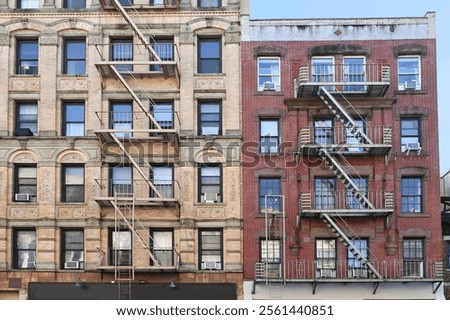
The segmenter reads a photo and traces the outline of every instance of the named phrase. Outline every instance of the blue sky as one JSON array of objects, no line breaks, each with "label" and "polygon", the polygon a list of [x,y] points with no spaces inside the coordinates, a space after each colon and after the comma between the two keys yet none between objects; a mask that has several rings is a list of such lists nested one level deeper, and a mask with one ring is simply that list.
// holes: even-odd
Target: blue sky
[{"label": "blue sky", "polygon": [[375,1],[347,0],[323,0],[319,1],[305,0],[277,0],[275,6],[273,0],[250,0],[250,19],[311,18],[349,18],[372,17],[422,17],[429,11],[436,12],[437,51],[438,57],[438,96],[439,120],[440,166],[441,175],[450,170],[450,54],[450,0],[379,0]]}]

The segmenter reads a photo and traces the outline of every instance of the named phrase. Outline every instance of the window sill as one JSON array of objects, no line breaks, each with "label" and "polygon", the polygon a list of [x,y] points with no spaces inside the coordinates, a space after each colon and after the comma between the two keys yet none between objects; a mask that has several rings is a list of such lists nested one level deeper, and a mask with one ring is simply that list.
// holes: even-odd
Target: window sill
[{"label": "window sill", "polygon": [[399,214],[399,218],[429,218],[430,216],[429,214],[425,213],[417,212],[413,212],[415,213],[401,213]]},{"label": "window sill", "polygon": [[408,89],[400,90],[398,89],[393,92],[397,95],[423,95],[428,94],[428,92],[427,90],[419,89]]},{"label": "window sill", "polygon": [[196,206],[202,207],[207,206],[226,206],[226,203],[224,202],[196,202],[195,205]]},{"label": "window sill", "polygon": [[266,91],[261,91],[257,90],[255,94],[257,96],[283,96],[285,95],[284,91]]}]

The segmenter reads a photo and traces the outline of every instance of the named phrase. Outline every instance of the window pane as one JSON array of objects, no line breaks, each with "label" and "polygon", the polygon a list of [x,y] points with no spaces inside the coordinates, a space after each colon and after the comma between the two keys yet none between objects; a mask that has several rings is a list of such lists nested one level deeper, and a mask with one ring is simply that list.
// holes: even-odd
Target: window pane
[{"label": "window pane", "polygon": [[19,0],[18,7],[24,9],[32,9],[39,8],[39,0]]},{"label": "window pane", "polygon": [[221,73],[221,44],[220,39],[199,39],[198,45],[199,47],[199,54],[198,52],[199,60],[199,73]]},{"label": "window pane", "polygon": [[64,0],[64,8],[79,9],[86,8],[86,1],[84,0]]},{"label": "window pane", "polygon": [[17,43],[17,74],[38,74],[38,52],[39,48],[37,40],[21,40],[19,39]]},{"label": "window pane", "polygon": [[314,123],[314,142],[317,144],[322,144],[324,145],[333,144],[334,140],[333,133],[333,120],[329,119],[323,119],[319,120],[315,120]]},{"label": "window pane", "polygon": [[67,167],[65,168],[66,180],[66,184],[77,184],[79,185],[84,183],[84,168],[80,167]]},{"label": "window pane", "polygon": [[422,212],[422,191],[421,178],[402,178],[401,188],[402,188],[402,213],[413,212]]},{"label": "window pane", "polygon": [[334,178],[316,178],[314,181],[315,203],[315,209],[323,209],[327,210],[335,208],[335,187],[336,183]]}]

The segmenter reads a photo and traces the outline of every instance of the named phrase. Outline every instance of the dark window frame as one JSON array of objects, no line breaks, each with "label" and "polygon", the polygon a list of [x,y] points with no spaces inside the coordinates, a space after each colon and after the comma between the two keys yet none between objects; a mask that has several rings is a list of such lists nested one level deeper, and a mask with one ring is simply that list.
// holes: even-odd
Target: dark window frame
[{"label": "dark window frame", "polygon": [[[314,140],[314,144],[329,145],[334,144],[335,136],[335,123],[333,118],[317,118],[313,120]],[[332,126],[317,126],[320,122],[322,123],[326,123],[330,122]]]},{"label": "dark window frame", "polygon": [[[411,143],[418,142],[421,146],[422,144],[422,131],[421,133],[422,119],[419,117],[402,117],[400,120],[400,143],[403,152],[403,150],[408,142],[413,142]],[[417,128],[405,128],[406,121],[407,122],[417,122]],[[404,131],[414,131],[417,130],[417,133],[412,134],[410,133],[408,134],[404,134]],[[406,140],[415,140],[413,141],[404,141]]]},{"label": "dark window frame", "polygon": [[[313,183],[314,183],[313,187],[314,193],[314,209],[321,209],[326,210],[335,209],[337,205],[337,201],[336,192],[337,192],[336,177],[314,177]],[[332,188],[323,188],[323,182],[327,179],[327,183],[332,185]],[[318,185],[319,181],[322,181],[321,185]]]},{"label": "dark window frame", "polygon": [[[120,164],[111,164],[108,169],[109,180],[108,189],[108,193],[110,197],[114,197],[114,190],[116,185],[120,186],[119,188],[121,192],[118,193],[122,193],[129,194],[131,195],[133,192],[133,166],[127,163],[124,163]],[[114,176],[114,170],[118,168],[129,168],[130,172],[130,179],[115,179]],[[121,181],[125,182],[129,181],[131,183],[115,183],[116,180],[120,182]]]},{"label": "dark window frame", "polygon": [[[62,104],[62,114],[63,118],[62,125],[62,135],[65,136],[85,136],[85,128],[86,110],[85,101],[64,101]],[[68,117],[70,113],[68,111],[68,107],[82,107],[83,109],[83,117],[82,121],[80,120],[69,120]],[[69,131],[67,126],[71,124],[78,125],[82,124],[82,130],[83,134],[81,135],[75,135],[71,134],[67,135],[70,130]]]},{"label": "dark window frame", "polygon": [[[79,269],[84,269],[85,255],[84,251],[85,247],[85,232],[83,228],[61,228],[60,232],[61,234],[61,246],[60,269],[74,269],[72,268],[65,268],[65,261],[79,261]],[[82,242],[67,242],[67,234],[71,232],[82,232]],[[78,252],[78,257],[74,260],[66,260],[66,254],[70,252],[74,252],[74,257]],[[68,248],[73,247],[74,248]]]},{"label": "dark window frame", "polygon": [[[281,196],[283,191],[282,184],[282,177],[260,177],[258,181],[258,212],[263,213],[265,207],[266,195]],[[277,197],[268,197],[268,204],[281,211],[282,204],[280,203],[280,199]],[[268,189],[269,190],[277,192],[276,194],[267,194]],[[278,189],[272,188],[274,183],[278,183]],[[264,186],[264,182],[270,183],[270,186]],[[279,201],[277,206],[276,201]]]},{"label": "dark window frame", "polygon": [[[222,4],[221,0],[198,0],[197,3],[198,8],[219,8],[223,5]],[[216,4],[211,4],[213,5],[207,4],[212,1],[216,1],[218,3]]]},{"label": "dark window frame", "polygon": [[[323,270],[321,269],[332,270],[337,271],[338,261],[337,243],[336,239],[322,238],[315,238],[315,251],[314,255],[315,255],[316,266],[317,270]],[[334,250],[331,250],[331,245],[328,251],[326,247],[324,250],[319,250],[318,241],[325,241],[328,243],[334,243]],[[328,253],[332,253],[332,255],[328,255]],[[321,255],[318,253],[321,252]]]},{"label": "dark window frame", "polygon": [[[174,228],[150,228],[150,249],[156,260],[163,266],[174,266],[175,264],[175,254],[174,243],[175,239],[174,234]],[[157,232],[171,233],[171,238],[172,246],[168,251],[168,248],[163,248],[159,249],[155,248],[155,240],[154,234]],[[164,255],[166,255],[170,250],[170,261],[167,263],[161,263],[158,259],[158,251],[159,251]],[[154,265],[154,263],[151,258],[150,261],[150,265]]]},{"label": "dark window frame", "polygon": [[[133,37],[110,37],[110,57],[111,61],[134,61],[134,46]],[[115,65],[116,69],[120,72],[133,72],[133,64],[120,64]],[[119,57],[115,55],[119,52],[115,51],[118,50],[115,46],[121,46],[125,47],[130,46],[131,49],[130,52],[125,52],[124,57]],[[126,0],[124,1],[128,2],[131,0]]]},{"label": "dark window frame", "polygon": [[[13,241],[12,245],[13,247],[12,254],[12,258],[13,268],[15,269],[28,270],[32,270],[36,269],[36,252],[37,234],[35,228],[13,228],[12,233],[13,231]],[[18,237],[21,232],[34,232],[34,243],[34,249],[32,243],[30,248],[20,248],[18,242]],[[24,252],[28,252],[32,254],[32,258],[35,260],[31,262],[32,266],[29,266],[29,263],[27,263],[27,267],[19,267],[19,256],[22,251]]]},{"label": "dark window frame", "polygon": [[[217,188],[216,199],[212,199],[213,202],[218,203],[223,203],[223,168],[222,164],[217,164],[203,163],[199,165],[198,170],[198,202],[203,203],[207,202],[205,198],[203,202],[202,200],[203,188],[211,187],[213,188]],[[202,170],[207,168],[218,168],[219,172],[219,183],[204,183],[203,180],[208,178],[213,179],[218,176],[212,176],[202,175]]]},{"label": "dark window frame", "polygon": [[[109,110],[109,127],[110,129],[119,131],[119,132],[113,133],[117,136],[115,137],[127,139],[132,137],[132,132],[128,131],[121,132],[120,129],[127,130],[133,130],[133,101],[129,101],[127,100],[123,101],[119,101],[113,100],[115,101],[110,101]],[[124,107],[125,106],[130,110],[126,111],[115,111],[115,107],[120,108]],[[117,129],[116,125],[119,125]]]},{"label": "dark window frame", "polygon": [[[15,104],[15,134],[17,137],[17,129],[27,129],[27,128],[31,131],[32,135],[33,136],[37,135],[39,130],[38,125],[38,119],[39,107],[37,101],[17,101]],[[36,114],[28,114],[24,115],[21,113],[21,109],[28,106],[33,106],[36,110]],[[29,118],[28,120],[21,117],[25,117],[28,116]],[[31,134],[26,134],[30,136]]]},{"label": "dark window frame", "polygon": [[[154,180],[154,170],[150,170],[150,179],[158,191],[166,198],[173,198],[174,196],[174,187],[175,183],[174,176],[174,165],[172,164],[164,164],[166,165],[160,164],[152,164],[151,167],[155,169],[156,168],[166,168],[171,169],[171,178],[170,183],[157,183],[158,181],[165,182],[170,181],[168,180]],[[158,196],[154,193],[154,191],[150,189],[150,197],[154,197]],[[158,187],[162,188],[163,189],[158,189]]]},{"label": "dark window frame", "polygon": [[[161,61],[174,61],[175,57],[175,48],[174,37],[166,36],[156,36],[150,38],[150,42],[153,49],[158,55]],[[153,63],[150,67],[150,71],[161,71],[161,66]],[[152,57],[150,57],[153,61]]]},{"label": "dark window frame", "polygon": [[[218,74],[222,73],[223,56],[222,49],[222,38],[219,36],[203,37],[198,37],[198,48],[197,52],[198,56],[197,63],[197,72],[200,74]],[[219,45],[218,52],[218,56],[210,57],[206,57],[202,50],[202,45],[208,43],[216,43]],[[216,70],[211,70],[212,67]]]},{"label": "dark window frame", "polygon": [[[151,113],[154,118],[158,123],[163,130],[166,129],[174,129],[175,127],[175,120],[174,101],[172,100],[156,100],[150,105],[150,109]],[[170,106],[170,110],[171,120],[169,121],[164,122],[162,121],[158,121],[158,105],[159,107],[166,106]],[[156,128],[150,120],[150,123],[149,128],[152,129],[156,129]],[[161,111],[159,111],[159,113],[164,113]],[[163,112],[166,113],[168,112]]]},{"label": "dark window frame", "polygon": [[[222,100],[198,100],[198,134],[202,136],[206,135],[211,136],[218,136],[222,135]],[[209,134],[205,133],[204,134],[205,124],[217,124],[217,133],[213,133]],[[214,112],[202,112],[202,107],[207,107],[209,106],[218,106],[219,111],[218,113]],[[218,120],[212,121],[208,121],[201,117],[206,115],[209,115],[210,117],[213,115],[218,115]],[[215,128],[213,125],[206,128]]]},{"label": "dark window frame", "polygon": [[[401,213],[422,213],[424,208],[424,194],[423,177],[419,176],[402,176],[401,181]],[[418,181],[420,185],[415,185],[411,186],[410,184],[406,184],[409,180],[410,182],[414,181]],[[420,190],[418,194],[410,192],[410,190],[415,190],[413,189]]]},{"label": "dark window frame", "polygon": [[[63,70],[62,70],[64,75],[85,75],[86,73],[86,55],[87,51],[86,40],[85,38],[65,38],[63,41]],[[70,57],[70,55],[72,55],[71,51],[69,49],[69,45],[72,44],[82,44],[80,43],[84,44],[84,55],[82,58],[76,57]],[[78,62],[78,63],[82,62],[83,64],[83,72],[77,73],[79,72],[68,72],[69,67],[67,66],[71,62]]]},{"label": "dark window frame", "polygon": [[[219,256],[220,261],[215,261],[220,263],[220,268],[214,270],[224,270],[224,265],[223,261],[224,257],[224,234],[223,229],[219,228],[198,228],[198,262],[199,270],[208,270],[208,268],[203,268],[202,263],[205,262],[203,258],[206,256],[217,256],[217,254],[206,254],[209,250],[209,253],[214,252],[220,251]],[[212,249],[212,248],[205,249],[204,246],[203,232],[218,232],[220,239],[218,246],[219,248]],[[218,235],[210,235],[216,237]]]},{"label": "dark window frame", "polygon": [[[403,238],[402,243],[402,249],[403,271],[403,276],[410,277],[424,277],[425,273],[425,247],[425,238]],[[408,243],[408,246],[405,245]]]},{"label": "dark window frame", "polygon": [[[31,198],[31,202],[37,202],[37,186],[38,174],[37,165],[35,164],[28,164],[16,163],[18,164],[14,164],[14,184],[13,201],[16,202],[23,202],[21,201],[15,200],[15,194],[22,193],[29,193]],[[35,182],[34,184],[26,183],[21,183],[20,180],[20,172],[22,168],[34,168],[35,170],[35,176],[34,180]],[[26,192],[21,192],[23,187],[31,189],[34,189],[34,193]]]},{"label": "dark window frame", "polygon": [[[131,230],[126,229],[122,229],[108,228],[108,237],[109,257],[108,261],[110,266],[116,265],[116,262],[118,266],[131,266],[133,262],[133,236]],[[130,249],[122,249],[118,248],[117,251],[118,255],[122,255],[123,252],[125,257],[118,257],[119,261],[116,260],[115,250],[113,238],[116,232],[123,233],[129,233],[130,243]]]},{"label": "dark window frame", "polygon": [[[16,74],[23,75],[39,75],[39,42],[38,38],[16,38]],[[22,47],[21,45],[32,44],[36,46],[36,55],[28,58],[22,57],[27,53]],[[29,62],[32,64],[23,64],[24,68],[21,68],[23,62]]]},{"label": "dark window frame", "polygon": [[[86,186],[85,171],[85,166],[82,164],[63,164],[61,168],[61,202],[68,203],[85,203],[85,190]],[[82,169],[82,174],[83,184],[67,184],[67,169],[72,168]],[[74,193],[81,196],[81,198],[77,200],[69,199],[68,192],[68,187],[76,188],[77,192]]]},{"label": "dark window frame", "polygon": [[63,0],[63,1],[62,5],[64,9],[86,9],[86,0]]}]

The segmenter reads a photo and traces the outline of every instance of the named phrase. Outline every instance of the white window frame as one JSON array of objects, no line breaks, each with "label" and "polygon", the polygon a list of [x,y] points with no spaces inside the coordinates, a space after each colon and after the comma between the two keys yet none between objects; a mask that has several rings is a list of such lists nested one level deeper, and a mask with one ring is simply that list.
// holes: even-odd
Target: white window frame
[{"label": "white window frame", "polygon": [[[265,91],[264,88],[264,82],[271,82],[275,83],[275,90],[272,91],[280,91],[281,89],[281,61],[280,57],[269,56],[265,56],[263,57],[258,57],[257,64],[257,83],[258,91]],[[263,60],[276,60],[278,63],[278,74],[267,73],[263,73],[259,70],[263,69],[260,66],[261,61],[265,61]],[[272,79],[269,81],[260,81],[261,77],[265,78],[269,77]]]},{"label": "white window frame", "polygon": [[[404,90],[408,89],[419,90],[421,89],[421,80],[422,76],[421,67],[421,56],[419,55],[406,55],[402,56],[399,56],[397,60],[398,80],[398,90]],[[414,74],[412,73],[401,73],[400,70],[400,64],[401,60],[412,59],[417,59],[418,65],[418,72]],[[400,81],[400,76],[402,76],[403,75],[416,75],[416,79],[411,81],[416,81],[416,85],[415,88],[406,88],[405,83],[407,81]]]}]

